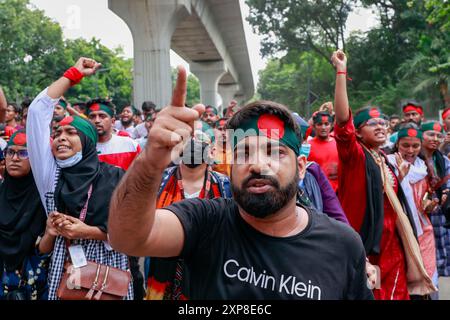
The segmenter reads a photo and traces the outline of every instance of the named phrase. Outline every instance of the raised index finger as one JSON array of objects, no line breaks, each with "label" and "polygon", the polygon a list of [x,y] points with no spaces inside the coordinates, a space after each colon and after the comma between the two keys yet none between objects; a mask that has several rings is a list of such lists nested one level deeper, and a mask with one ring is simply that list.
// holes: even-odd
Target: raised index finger
[{"label": "raised index finger", "polygon": [[187,74],[186,69],[182,66],[178,66],[178,75],[176,85],[173,93],[171,106],[182,107],[186,106],[185,105],[186,96],[187,92]]}]

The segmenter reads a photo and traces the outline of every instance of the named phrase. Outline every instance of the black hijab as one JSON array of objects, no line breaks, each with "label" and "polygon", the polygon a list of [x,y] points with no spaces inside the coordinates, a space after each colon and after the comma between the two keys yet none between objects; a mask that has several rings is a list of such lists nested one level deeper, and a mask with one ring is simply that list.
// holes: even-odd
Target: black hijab
[{"label": "black hijab", "polygon": [[73,167],[61,169],[61,174],[55,192],[56,205],[59,212],[78,218],[87,200],[89,188],[92,184],[92,194],[89,203],[85,221],[87,225],[99,227],[102,231],[107,232],[107,223],[109,211],[109,205],[112,194],[115,188],[125,172],[121,169],[99,161],[96,148],[93,141],[79,130],[78,131],[82,145],[82,153],[83,157],[81,161]]},{"label": "black hijab", "polygon": [[23,261],[33,251],[37,238],[44,233],[46,224],[46,215],[35,183],[31,171],[25,177],[17,178],[10,177],[6,171],[4,183],[0,185],[0,260],[2,260],[5,268],[9,271],[13,271],[22,268]]}]

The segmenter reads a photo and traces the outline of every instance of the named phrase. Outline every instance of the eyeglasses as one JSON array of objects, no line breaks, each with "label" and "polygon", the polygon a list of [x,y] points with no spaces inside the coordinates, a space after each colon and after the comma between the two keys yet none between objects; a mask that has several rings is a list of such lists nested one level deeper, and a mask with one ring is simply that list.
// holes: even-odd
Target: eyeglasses
[{"label": "eyeglasses", "polygon": [[15,151],[11,149],[7,149],[2,153],[4,153],[4,157],[12,159],[17,153],[18,158],[21,160],[25,160],[29,158],[28,152],[27,150],[23,150]]},{"label": "eyeglasses", "polygon": [[372,119],[367,120],[365,124],[363,126],[367,125],[367,126],[371,127],[375,127],[379,125],[380,126],[384,128],[388,128],[389,124],[388,121],[387,121],[383,119],[372,118]]},{"label": "eyeglasses", "polygon": [[435,138],[437,138],[439,140],[443,140],[445,137],[445,135],[441,133],[437,132],[430,131],[426,131],[425,130],[424,135],[432,139]]}]

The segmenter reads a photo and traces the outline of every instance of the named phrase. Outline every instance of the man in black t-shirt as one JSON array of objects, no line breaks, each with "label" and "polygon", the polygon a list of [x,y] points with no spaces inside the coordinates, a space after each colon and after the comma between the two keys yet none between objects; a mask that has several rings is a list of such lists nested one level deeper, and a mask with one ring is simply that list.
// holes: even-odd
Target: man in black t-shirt
[{"label": "man in black t-shirt", "polygon": [[231,172],[232,189],[234,200],[217,199],[211,200],[184,200],[162,210],[156,210],[156,196],[163,171],[172,159],[172,154],[177,155],[192,132],[193,123],[205,109],[201,104],[190,109],[184,107],[186,92],[186,71],[180,67],[178,78],[171,105],[161,111],[150,133],[150,141],[145,150],[135,161],[116,191],[111,204],[109,223],[109,240],[116,250],[135,256],[184,257],[190,276],[190,290],[187,294],[189,299],[307,299],[311,300],[348,299],[374,299],[368,286],[365,270],[365,252],[359,236],[349,227],[322,214],[297,206],[296,200],[299,171],[298,157],[300,148],[301,134],[288,109],[273,102],[259,101],[246,106],[234,115],[228,124],[229,138],[234,156]]}]

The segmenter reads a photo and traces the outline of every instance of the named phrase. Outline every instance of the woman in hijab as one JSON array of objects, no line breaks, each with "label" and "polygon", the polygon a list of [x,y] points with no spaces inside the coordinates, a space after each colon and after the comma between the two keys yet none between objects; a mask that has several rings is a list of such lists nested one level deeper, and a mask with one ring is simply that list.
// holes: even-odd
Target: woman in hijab
[{"label": "woman in hijab", "polygon": [[5,181],[0,186],[0,264],[1,283],[0,300],[29,300],[46,299],[48,291],[47,284],[47,276],[48,256],[40,255],[36,247],[37,240],[44,233],[46,222],[46,216],[32,174],[27,149],[27,138],[25,132],[21,130],[13,134],[4,152],[6,162]]},{"label": "woman in hijab", "polygon": [[[63,118],[56,130],[51,143],[45,143],[51,140],[49,126],[52,119],[54,107],[58,102],[60,97],[73,85],[79,83],[83,77],[94,74],[100,65],[90,59],[82,58],[59,79],[35,99],[29,109],[27,124],[29,132],[29,149],[31,165],[41,200],[45,205],[48,216],[47,229],[40,244],[40,251],[53,253],[49,269],[49,300],[57,300],[57,292],[64,270],[64,263],[68,255],[67,240],[70,240],[70,246],[82,246],[81,255],[87,260],[125,270],[129,269],[128,257],[113,250],[107,240],[107,224],[110,199],[114,190],[124,173],[121,169],[99,162],[96,150],[97,132],[90,122],[77,116]],[[127,299],[133,299],[133,287],[129,284]],[[75,257],[71,256],[73,262]]]}]

